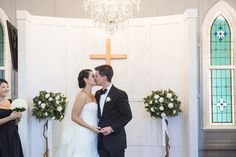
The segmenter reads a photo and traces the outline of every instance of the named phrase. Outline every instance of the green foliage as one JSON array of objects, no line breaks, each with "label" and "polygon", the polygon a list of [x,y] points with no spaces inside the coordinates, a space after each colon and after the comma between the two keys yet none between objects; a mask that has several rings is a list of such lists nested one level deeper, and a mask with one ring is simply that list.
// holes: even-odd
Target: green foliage
[{"label": "green foliage", "polygon": [[43,91],[40,91],[38,96],[34,97],[33,100],[34,105],[33,103],[32,115],[36,117],[37,119],[42,120],[46,120],[50,119],[53,120],[57,120],[61,121],[64,117],[65,111],[66,101],[66,97],[61,93],[55,93]]},{"label": "green foliage", "polygon": [[12,110],[12,111],[19,112],[23,112],[27,109],[23,108],[15,108],[13,109]]},{"label": "green foliage", "polygon": [[162,113],[165,113],[167,117],[168,116],[172,117],[177,116],[179,112],[182,112],[181,107],[181,103],[178,99],[178,97],[175,93],[175,92],[169,89],[168,90],[164,90],[160,89],[162,90],[152,91],[152,93],[151,94],[144,98],[144,102],[146,111],[150,113],[151,117],[160,118],[162,118]]}]

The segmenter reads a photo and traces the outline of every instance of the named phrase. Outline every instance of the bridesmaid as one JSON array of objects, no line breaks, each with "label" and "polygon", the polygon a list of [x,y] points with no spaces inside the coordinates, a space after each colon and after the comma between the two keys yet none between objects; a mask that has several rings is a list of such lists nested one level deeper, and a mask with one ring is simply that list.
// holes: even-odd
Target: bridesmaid
[{"label": "bridesmaid", "polygon": [[7,99],[8,94],[9,90],[8,83],[5,79],[0,79],[0,157],[24,157],[21,144],[20,138],[18,132],[18,128],[16,120],[17,119],[21,118],[21,113],[17,112],[13,112],[11,109],[11,100]]}]

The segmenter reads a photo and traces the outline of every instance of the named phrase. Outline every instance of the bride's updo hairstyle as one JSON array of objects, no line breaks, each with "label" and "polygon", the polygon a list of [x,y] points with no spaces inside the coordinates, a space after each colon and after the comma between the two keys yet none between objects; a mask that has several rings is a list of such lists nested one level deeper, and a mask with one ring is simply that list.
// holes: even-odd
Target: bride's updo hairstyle
[{"label": "bride's updo hairstyle", "polygon": [[84,78],[88,78],[89,76],[89,72],[93,70],[90,69],[85,69],[81,71],[78,76],[78,82],[79,88],[84,88],[86,84]]}]

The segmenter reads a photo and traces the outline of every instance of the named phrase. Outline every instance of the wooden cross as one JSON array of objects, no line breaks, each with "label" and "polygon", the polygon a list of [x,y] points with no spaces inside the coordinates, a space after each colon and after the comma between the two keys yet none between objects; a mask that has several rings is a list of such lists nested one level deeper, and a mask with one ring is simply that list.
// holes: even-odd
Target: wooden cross
[{"label": "wooden cross", "polygon": [[91,54],[90,57],[92,59],[106,59],[106,64],[110,64],[109,65],[111,64],[111,59],[122,59],[127,58],[127,55],[125,54],[111,54],[111,52],[110,39],[106,39],[106,54]]}]

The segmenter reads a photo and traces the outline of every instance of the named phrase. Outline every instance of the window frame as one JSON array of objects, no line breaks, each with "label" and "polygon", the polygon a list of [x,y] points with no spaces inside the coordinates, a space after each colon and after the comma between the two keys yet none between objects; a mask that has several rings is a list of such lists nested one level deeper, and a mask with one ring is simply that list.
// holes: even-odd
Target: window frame
[{"label": "window frame", "polygon": [[[209,69],[208,67],[209,73],[209,88],[211,88],[209,91],[209,99],[210,113],[209,118],[210,116],[210,125],[232,125],[236,122],[233,121],[235,120],[234,115],[235,103],[234,105],[235,95],[231,93],[234,93],[234,72],[235,66],[234,57],[234,53],[232,43],[233,40],[231,35],[232,29],[229,22],[226,17],[223,16],[225,15],[220,14],[214,19],[209,32],[210,34],[210,42],[209,42],[211,49],[210,47],[209,56]],[[212,105],[213,100],[212,91],[213,91],[212,82],[212,78],[213,78],[212,74],[212,70],[230,70],[230,82],[231,86],[230,90],[231,94],[231,105],[232,103],[231,110],[231,118],[232,118],[231,122],[213,122],[213,108],[212,110],[213,104]],[[212,41],[213,32],[212,31],[215,22],[220,16],[225,20],[229,29],[228,35],[230,35],[230,41],[229,39],[230,49],[230,63],[229,65],[223,64],[216,64],[216,65],[212,63],[212,52],[213,54],[212,45],[217,41]],[[216,42],[220,42],[221,44],[221,40]],[[233,70],[233,74],[232,72]]]},{"label": "window frame", "polygon": [[8,82],[9,87],[11,90],[11,75],[12,71],[11,62],[10,50],[8,34],[7,29],[7,25],[6,21],[10,19],[8,17],[4,10],[0,7],[0,24],[2,25],[3,29],[3,38],[4,44],[3,46],[4,50],[3,48],[4,58],[4,66],[0,66],[0,70],[5,70],[5,78]]},{"label": "window frame", "polygon": [[[203,129],[206,130],[225,130],[236,129],[236,117],[235,112],[233,109],[232,111],[234,115],[233,124],[231,125],[227,124],[221,125],[213,125],[212,126],[210,116],[211,118],[211,104],[209,103],[211,98],[209,89],[210,90],[211,89],[209,85],[210,85],[209,71],[210,63],[209,61],[210,57],[210,45],[211,47],[210,41],[211,41],[210,37],[210,33],[211,27],[214,21],[220,14],[223,15],[228,22],[231,29],[231,35],[232,42],[231,46],[236,45],[235,30],[232,28],[236,28],[236,21],[235,17],[236,13],[234,9],[226,3],[222,1],[220,1],[211,8],[206,15],[206,16],[203,22],[202,29],[202,39],[201,43],[202,47],[201,47],[202,52],[200,58],[200,96],[201,94],[200,100],[203,113],[202,112],[203,118]],[[236,53],[233,47],[230,48],[233,50],[234,64],[235,66],[236,61],[235,59]],[[234,87],[233,92],[235,93],[235,82],[235,77],[233,81],[234,83]],[[234,76],[236,76],[235,73],[235,69],[234,72]],[[234,110],[235,108],[236,107],[234,103]],[[233,98],[236,99],[236,97]],[[235,99],[234,102],[236,102]]]}]

